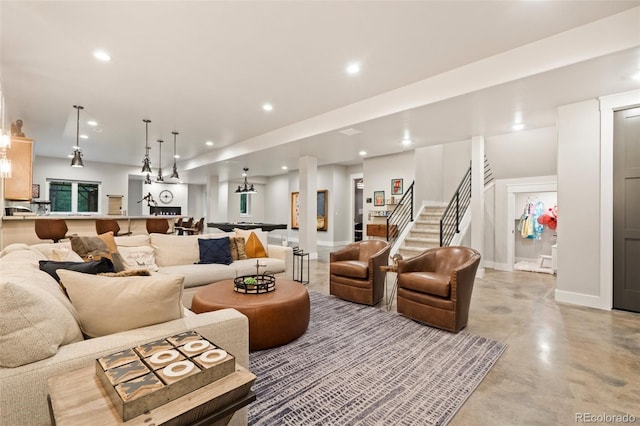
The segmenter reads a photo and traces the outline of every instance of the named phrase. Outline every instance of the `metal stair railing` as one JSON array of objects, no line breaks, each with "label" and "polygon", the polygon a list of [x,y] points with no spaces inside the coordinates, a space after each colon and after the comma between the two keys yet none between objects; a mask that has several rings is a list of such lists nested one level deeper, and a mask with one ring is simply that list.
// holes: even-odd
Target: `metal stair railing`
[{"label": "metal stair railing", "polygon": [[413,209],[414,195],[414,180],[411,184],[398,203],[386,220],[387,224],[386,231],[386,240],[392,245],[397,239],[408,224],[413,221],[413,217],[414,213]]},{"label": "metal stair railing", "polygon": [[440,247],[448,246],[456,233],[460,233],[460,223],[470,203],[471,197],[471,165],[458,187],[453,197],[444,212],[440,220]]}]

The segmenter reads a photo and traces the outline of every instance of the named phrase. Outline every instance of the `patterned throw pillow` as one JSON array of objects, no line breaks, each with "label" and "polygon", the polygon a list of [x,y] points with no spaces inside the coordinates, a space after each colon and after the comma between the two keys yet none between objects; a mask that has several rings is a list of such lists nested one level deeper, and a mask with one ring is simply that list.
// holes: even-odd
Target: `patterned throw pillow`
[{"label": "patterned throw pillow", "polygon": [[248,259],[245,249],[245,242],[244,238],[240,237],[230,237],[230,248],[232,260],[241,260]]},{"label": "patterned throw pillow", "polygon": [[80,236],[74,235],[71,236],[71,248],[85,261],[101,260],[101,258],[105,257],[112,261],[116,272],[124,270],[124,265],[121,257],[118,252],[112,232],[110,232],[93,237]]},{"label": "patterned throw pillow", "polygon": [[126,270],[148,269],[156,272],[159,268],[155,260],[155,248],[149,245],[143,245],[141,246],[119,247],[119,252],[123,260],[124,268]]},{"label": "patterned throw pillow", "polygon": [[232,263],[232,259],[230,249],[230,240],[228,236],[223,238],[213,239],[204,239],[198,238],[198,241],[200,256],[199,264],[210,264],[212,263],[228,265]]}]

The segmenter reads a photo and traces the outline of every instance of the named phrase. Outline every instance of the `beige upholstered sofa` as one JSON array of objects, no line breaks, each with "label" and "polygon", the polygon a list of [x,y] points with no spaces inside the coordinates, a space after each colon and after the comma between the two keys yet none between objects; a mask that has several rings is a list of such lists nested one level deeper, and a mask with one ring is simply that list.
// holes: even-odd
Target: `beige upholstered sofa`
[{"label": "beige upholstered sofa", "polygon": [[[256,261],[260,266],[260,274],[266,271],[286,277],[292,269],[293,256],[291,247],[275,245],[269,245],[266,240],[266,232],[256,231],[266,249],[268,257],[257,259],[253,258],[234,261],[228,265],[214,263],[210,264],[198,264],[199,258],[199,248],[198,239],[219,238],[235,236],[243,236],[247,238],[251,231],[238,231],[238,235],[234,232],[224,233],[214,233],[189,236],[183,235],[149,234],[115,237],[115,241],[121,254],[125,255],[137,248],[141,251],[148,247],[152,253],[152,267],[148,267],[149,259],[146,260],[147,267],[141,264],[140,268],[147,268],[158,274],[184,276],[184,286],[183,299],[185,307],[190,308],[193,296],[199,287],[218,281],[256,273]],[[50,258],[52,251],[64,249],[71,250],[70,242],[63,241],[58,243],[51,243],[39,244],[32,246]]]},{"label": "beige upholstered sofa", "polygon": [[[171,306],[175,319],[84,340],[80,326],[85,324],[80,312],[66,297],[55,279],[39,269],[39,261],[47,258],[41,251],[24,245],[13,245],[0,252],[0,425],[45,425],[50,423],[47,399],[47,378],[92,365],[96,358],[160,338],[169,336],[188,330],[194,330],[224,348],[236,357],[238,364],[248,367],[248,322],[246,317],[235,310],[231,309],[196,315],[182,307],[182,276],[162,276],[114,278],[89,275],[86,280],[138,280],[145,279],[168,282],[173,285]],[[246,424],[246,408],[237,412],[232,420],[232,424]],[[84,274],[69,272],[83,278]],[[105,317],[105,324],[110,325],[109,319]],[[145,291],[147,297],[153,292]],[[66,288],[72,297],[71,288]],[[58,254],[65,251],[63,246]]]}]

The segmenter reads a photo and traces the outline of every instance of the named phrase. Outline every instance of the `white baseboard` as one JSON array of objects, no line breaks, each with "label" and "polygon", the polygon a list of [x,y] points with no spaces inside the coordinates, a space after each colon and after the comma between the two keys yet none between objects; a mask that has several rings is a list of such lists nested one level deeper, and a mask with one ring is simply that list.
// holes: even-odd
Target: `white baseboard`
[{"label": "white baseboard", "polygon": [[502,271],[512,272],[513,270],[513,266],[506,263],[501,263],[493,262],[493,265],[494,269]]},{"label": "white baseboard", "polygon": [[606,306],[604,302],[601,297],[597,296],[583,294],[559,290],[555,289],[555,298],[556,302],[565,303],[582,306],[594,308],[604,310],[611,310],[610,307]]},{"label": "white baseboard", "polygon": [[486,268],[495,269],[493,261],[486,260],[482,260],[481,265],[482,267]]}]

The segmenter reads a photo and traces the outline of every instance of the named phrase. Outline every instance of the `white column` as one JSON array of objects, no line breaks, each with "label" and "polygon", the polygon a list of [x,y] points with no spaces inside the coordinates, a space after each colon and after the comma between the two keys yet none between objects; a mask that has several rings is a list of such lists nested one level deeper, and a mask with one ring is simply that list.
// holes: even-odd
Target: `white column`
[{"label": "white column", "polygon": [[213,211],[217,212],[215,222],[227,222],[229,215],[228,211],[229,201],[229,197],[234,197],[231,202],[240,203],[234,199],[239,198],[234,194],[230,194],[229,187],[229,181],[224,182],[219,182],[217,187],[218,191],[217,197],[218,203],[217,208]]},{"label": "white column", "polygon": [[[485,142],[483,136],[473,136],[471,146],[471,242],[471,246],[483,255],[484,243],[484,162]],[[476,276],[480,278],[484,277],[484,269],[481,264],[477,271]]]},{"label": "white column", "polygon": [[219,204],[219,183],[218,176],[208,176],[206,187],[205,202],[205,217],[211,222],[217,222],[219,218],[219,213],[217,207]]},{"label": "white column", "polygon": [[299,205],[300,209],[299,218],[299,240],[300,248],[309,254],[310,259],[317,259],[317,165],[317,161],[316,157],[304,156],[299,158]]}]

